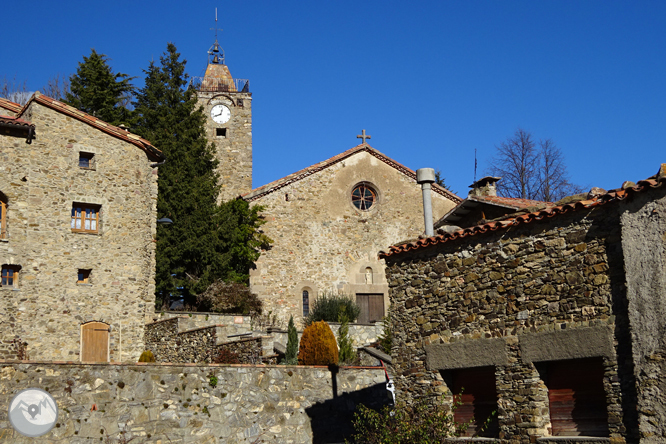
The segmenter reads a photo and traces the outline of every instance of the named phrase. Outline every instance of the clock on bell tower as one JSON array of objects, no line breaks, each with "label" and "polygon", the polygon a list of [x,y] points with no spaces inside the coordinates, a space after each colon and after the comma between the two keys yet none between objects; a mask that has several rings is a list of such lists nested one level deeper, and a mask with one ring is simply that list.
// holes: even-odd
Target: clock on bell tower
[{"label": "clock on bell tower", "polygon": [[221,189],[219,201],[227,201],[252,190],[252,95],[249,91],[249,79],[233,79],[225,62],[224,52],[217,41],[217,27],[215,42],[208,52],[208,62],[204,77],[192,78],[196,90],[199,104],[203,107],[206,117],[206,131],[208,140],[214,143],[217,158],[219,162],[218,171]]}]

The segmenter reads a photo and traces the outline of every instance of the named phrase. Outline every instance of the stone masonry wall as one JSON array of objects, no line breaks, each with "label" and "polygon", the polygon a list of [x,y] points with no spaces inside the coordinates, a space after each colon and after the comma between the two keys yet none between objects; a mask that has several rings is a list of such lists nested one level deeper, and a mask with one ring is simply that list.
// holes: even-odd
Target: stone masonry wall
[{"label": "stone masonry wall", "polygon": [[635,433],[635,422],[629,413],[637,400],[631,386],[633,371],[626,358],[630,352],[624,288],[624,276],[618,214],[606,206],[589,212],[582,212],[517,227],[487,235],[479,235],[387,258],[387,276],[391,291],[391,312],[394,333],[393,366],[400,399],[409,399],[434,393],[451,394],[439,370],[494,365],[498,395],[499,437],[506,443],[533,442],[535,438],[549,435],[550,424],[547,392],[535,362],[598,356],[603,358],[604,382],[607,398],[610,436],[614,442],[622,442]]},{"label": "stone masonry wall", "polygon": [[[58,424],[46,435],[40,438],[38,442],[57,443],[123,442],[160,443],[274,443],[278,444],[341,443],[351,432],[351,415],[358,402],[375,407],[387,401],[384,370],[380,368],[341,369],[335,377],[326,367],[215,365],[175,365],[157,364],[137,365],[25,363],[0,363],[0,405],[7,406],[15,394],[24,388],[37,387],[48,391],[56,400],[59,409]],[[36,439],[23,437],[12,429],[7,417],[7,410],[0,411],[0,442],[31,443]]]},{"label": "stone masonry wall", "polygon": [[[154,162],[139,148],[86,124],[33,102],[23,117],[36,125],[36,138],[30,145],[21,139],[0,136],[0,191],[8,197],[7,239],[0,241],[0,264],[20,266],[18,289],[0,287],[0,336],[3,342],[18,337],[26,343],[31,359],[79,360],[82,324],[92,320],[106,322],[110,327],[110,360],[115,361],[136,361],[143,350],[143,325],[150,320],[154,309],[154,287],[157,169],[149,166]],[[99,234],[74,233],[71,228],[72,202],[101,205]],[[79,152],[93,153],[93,169],[83,169],[78,166]],[[78,269],[91,270],[89,284],[77,284]]]},{"label": "stone masonry wall", "polygon": [[[392,244],[407,238],[416,238],[424,231],[421,187],[412,179],[365,151],[361,151],[342,161],[334,164],[310,176],[287,185],[252,202],[263,206],[266,223],[261,229],[274,241],[270,250],[263,252],[250,276],[251,289],[263,300],[265,310],[276,314],[286,321],[292,314],[297,325],[302,322],[302,290],[309,290],[311,302],[322,292],[344,292],[353,296],[358,293],[385,294],[385,308],[388,308],[388,287],[385,279],[384,260],[377,260],[377,253]],[[378,203],[368,211],[360,211],[350,202],[353,187],[362,182],[370,183],[378,192]],[[453,202],[433,192],[433,213],[436,219],[444,214],[454,206]],[[372,269],[372,283],[367,283],[365,271],[368,267]]]}]

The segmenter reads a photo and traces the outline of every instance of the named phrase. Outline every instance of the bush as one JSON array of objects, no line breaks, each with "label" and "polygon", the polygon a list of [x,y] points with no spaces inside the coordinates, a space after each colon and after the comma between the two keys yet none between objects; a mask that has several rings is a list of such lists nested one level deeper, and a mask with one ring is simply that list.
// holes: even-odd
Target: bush
[{"label": "bush", "polygon": [[151,350],[147,350],[141,353],[138,363],[139,362],[156,362],[154,355]]},{"label": "bush", "polygon": [[239,364],[240,362],[239,358],[237,354],[225,348],[221,348],[215,356],[213,357],[212,362],[218,364]]},{"label": "bush", "polygon": [[360,308],[349,295],[335,295],[324,293],[315,299],[311,307],[308,315],[304,321],[305,325],[309,325],[316,321],[338,322],[339,317],[342,312],[346,313],[349,322],[353,322],[360,316]]},{"label": "bush", "polygon": [[282,364],[289,365],[298,365],[298,351],[299,347],[298,334],[293,321],[293,316],[290,316],[288,327],[288,339],[286,347],[285,357]]},{"label": "bush", "polygon": [[440,402],[431,406],[425,398],[421,398],[412,406],[395,408],[385,407],[378,412],[360,404],[354,414],[353,424],[355,432],[353,438],[353,443],[374,444],[438,444],[443,442],[446,438],[462,436],[472,422],[457,423],[454,418],[454,411],[461,405],[460,398],[456,397],[451,409]]},{"label": "bush", "polygon": [[306,327],[303,332],[300,343],[298,357],[298,365],[326,365],[338,363],[338,350],[335,337],[327,322],[322,321],[311,323]]},{"label": "bush", "polygon": [[222,313],[247,314],[261,314],[262,308],[262,303],[256,294],[252,293],[246,285],[235,282],[230,282],[216,281],[207,288],[205,292],[197,295],[197,306],[200,311],[208,311]]},{"label": "bush", "polygon": [[343,309],[339,317],[340,327],[338,331],[338,337],[337,341],[339,349],[339,364],[351,364],[357,359],[357,354],[353,347],[353,340],[349,337],[348,332],[349,331],[348,318]]},{"label": "bush", "polygon": [[390,314],[382,319],[383,329],[382,334],[378,337],[378,341],[380,349],[386,354],[391,355],[391,351],[393,339],[393,336],[391,326],[391,319]]}]

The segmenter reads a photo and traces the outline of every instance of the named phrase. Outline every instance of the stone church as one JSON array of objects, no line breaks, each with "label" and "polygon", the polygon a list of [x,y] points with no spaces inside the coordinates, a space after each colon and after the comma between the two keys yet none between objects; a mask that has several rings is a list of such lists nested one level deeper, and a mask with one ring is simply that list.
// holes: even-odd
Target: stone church
[{"label": "stone church", "polygon": [[[366,143],[365,131],[361,137],[363,143],[326,160],[268,184],[252,189],[252,99],[248,80],[233,78],[224,60],[223,52],[216,40],[209,53],[209,61],[204,78],[194,78],[194,83],[199,92],[199,100],[207,116],[207,135],[216,145],[223,201],[240,196],[251,204],[264,206],[263,215],[266,221],[263,230],[274,242],[269,250],[262,253],[250,278],[251,289],[262,298],[265,309],[287,321],[291,314],[298,323],[307,312],[319,294],[345,294],[355,299],[362,308],[360,323],[371,323],[381,320],[388,306],[388,285],[385,278],[384,261],[377,258],[377,252],[407,237],[417,238],[424,230],[422,194],[415,172],[381,153]],[[437,185],[432,186],[432,205],[435,221],[461,202],[460,197]]]}]

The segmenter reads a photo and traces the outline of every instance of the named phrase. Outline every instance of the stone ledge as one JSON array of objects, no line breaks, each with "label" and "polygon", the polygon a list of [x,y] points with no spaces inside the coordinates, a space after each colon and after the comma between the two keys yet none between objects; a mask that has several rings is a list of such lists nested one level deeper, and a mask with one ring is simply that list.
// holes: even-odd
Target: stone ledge
[{"label": "stone ledge", "polygon": [[147,323],[144,325],[147,326],[154,325],[160,323],[164,323],[164,322],[176,320],[180,318],[188,318],[185,316],[177,316],[179,317],[175,317],[158,320]]},{"label": "stone ledge", "polygon": [[226,325],[220,324],[213,324],[211,325],[205,326],[182,331],[177,333],[179,335],[187,333],[189,333],[201,330],[210,329],[214,329],[219,327],[222,328],[226,327]]},{"label": "stone ledge", "polygon": [[553,436],[551,437],[547,437],[537,438],[537,443],[542,444],[554,443],[555,444],[576,444],[580,443],[595,444],[605,444],[611,442],[610,438],[602,437],[571,436]]},{"label": "stone ledge", "polygon": [[374,357],[381,360],[382,361],[389,364],[392,364],[392,357],[382,351],[372,347],[362,347],[358,349],[364,351]]}]

